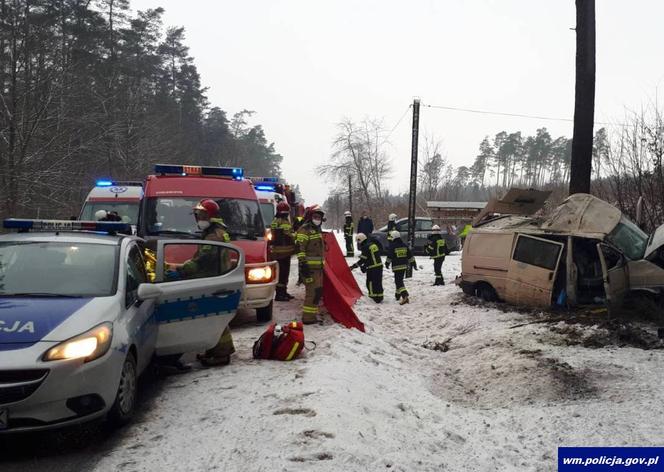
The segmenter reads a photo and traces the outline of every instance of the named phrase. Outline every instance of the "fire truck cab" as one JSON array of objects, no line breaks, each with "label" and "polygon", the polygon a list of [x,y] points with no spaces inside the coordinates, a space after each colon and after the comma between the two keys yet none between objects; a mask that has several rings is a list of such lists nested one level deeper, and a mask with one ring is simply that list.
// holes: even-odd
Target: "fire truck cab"
[{"label": "fire truck cab", "polygon": [[[278,275],[277,263],[268,259],[268,241],[258,198],[250,181],[244,178],[242,168],[207,167],[157,164],[155,168],[155,174],[147,177],[145,184],[145,195],[142,201],[139,214],[138,234],[147,240],[182,238],[187,239],[201,239],[192,211],[199,200],[207,198],[215,200],[220,205],[220,215],[231,238],[231,244],[243,249],[246,257],[245,272],[245,283],[240,308],[256,309],[258,322],[272,320],[273,301]],[[172,255],[179,260],[166,261],[177,264],[188,260],[193,254],[183,254]]]}]

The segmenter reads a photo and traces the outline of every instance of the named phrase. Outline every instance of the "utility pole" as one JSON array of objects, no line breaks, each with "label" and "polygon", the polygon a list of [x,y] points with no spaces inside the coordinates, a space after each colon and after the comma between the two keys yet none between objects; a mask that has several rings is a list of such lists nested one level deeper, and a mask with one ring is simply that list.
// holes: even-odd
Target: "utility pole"
[{"label": "utility pole", "polygon": [[353,213],[352,196],[352,177],[350,173],[349,172],[348,179],[348,194],[349,210],[352,214]]},{"label": "utility pole", "polygon": [[570,169],[570,177],[569,194],[582,193],[589,193],[591,184],[593,136],[595,93],[595,77],[596,73],[595,56],[596,51],[595,42],[596,35],[595,24],[595,0],[576,0],[576,75],[574,125]]},{"label": "utility pole", "polygon": [[419,126],[420,104],[420,98],[415,98],[413,102],[412,140],[411,155],[411,163],[410,184],[409,197],[408,220],[408,244],[412,251],[415,246],[415,213],[416,209],[417,177],[418,148]]}]

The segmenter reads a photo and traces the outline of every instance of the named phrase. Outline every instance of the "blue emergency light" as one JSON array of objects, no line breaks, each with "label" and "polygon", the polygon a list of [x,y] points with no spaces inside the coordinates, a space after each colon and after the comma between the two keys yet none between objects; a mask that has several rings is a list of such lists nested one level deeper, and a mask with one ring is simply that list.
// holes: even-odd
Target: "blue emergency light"
[{"label": "blue emergency light", "polygon": [[244,172],[242,168],[224,167],[191,166],[181,165],[157,164],[155,167],[155,173],[163,175],[197,176],[206,176],[231,178],[235,180],[243,180]]},{"label": "blue emergency light", "polygon": [[110,187],[114,185],[114,182],[110,180],[97,180],[96,182],[96,186],[99,187]]},{"label": "blue emergency light", "polygon": [[261,191],[265,191],[274,192],[276,189],[274,185],[257,185],[256,184],[255,189]]},{"label": "blue emergency light", "polygon": [[47,220],[17,219],[11,218],[4,220],[3,225],[5,229],[16,229],[20,231],[40,231],[59,232],[63,231],[67,232],[84,231],[100,232],[112,234],[115,233],[121,233],[132,234],[131,224],[120,222],[77,221],[63,220]]}]

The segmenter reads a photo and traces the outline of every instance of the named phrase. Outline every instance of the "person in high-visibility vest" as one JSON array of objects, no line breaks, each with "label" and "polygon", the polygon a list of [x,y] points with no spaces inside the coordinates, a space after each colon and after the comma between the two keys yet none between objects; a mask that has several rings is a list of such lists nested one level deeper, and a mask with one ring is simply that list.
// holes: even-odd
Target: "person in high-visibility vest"
[{"label": "person in high-visibility vest", "polygon": [[470,224],[466,224],[463,229],[458,235],[460,239],[461,244],[462,248],[465,243],[465,240],[472,229],[472,225]]},{"label": "person in high-visibility vest", "polygon": [[368,291],[368,295],[375,303],[381,303],[384,297],[382,284],[383,266],[380,255],[381,249],[380,244],[373,238],[369,238],[363,233],[358,233],[356,237],[359,247],[362,252],[359,257],[359,261],[354,264],[350,267],[352,270],[358,267],[366,274],[366,284]]},{"label": "person in high-visibility vest", "polygon": [[279,278],[276,289],[275,301],[284,302],[290,301],[294,297],[287,292],[288,281],[290,273],[291,257],[295,251],[295,243],[293,229],[289,219],[290,211],[290,207],[287,202],[283,201],[277,204],[276,215],[270,225],[271,233],[271,239],[269,242],[270,254],[271,258],[277,261],[279,268]]},{"label": "person in high-visibility vest", "polygon": [[434,267],[435,277],[434,286],[445,285],[444,278],[442,274],[442,266],[446,255],[450,253],[446,243],[446,241],[441,234],[439,225],[434,225],[432,228],[432,234],[429,235],[427,244],[425,248],[426,253],[434,260]]},{"label": "person in high-visibility vest", "polygon": [[298,248],[297,256],[299,264],[299,272],[303,279],[306,290],[303,308],[302,323],[307,324],[313,324],[318,321],[319,305],[322,297],[324,259],[324,244],[321,226],[324,220],[325,213],[319,205],[308,208],[304,225],[297,231],[296,240]]},{"label": "person in high-visibility vest", "polygon": [[345,218],[345,222],[343,228],[344,232],[344,236],[346,247],[346,257],[354,257],[354,245],[353,241],[354,227],[354,223],[352,217],[351,211],[346,211],[344,214]]}]

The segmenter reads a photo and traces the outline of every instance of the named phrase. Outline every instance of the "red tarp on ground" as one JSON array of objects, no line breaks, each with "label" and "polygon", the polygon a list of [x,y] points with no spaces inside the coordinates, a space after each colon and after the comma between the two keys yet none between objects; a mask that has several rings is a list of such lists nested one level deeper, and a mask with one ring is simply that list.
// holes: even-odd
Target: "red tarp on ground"
[{"label": "red tarp on ground", "polygon": [[325,258],[323,292],[323,304],[334,320],[348,328],[356,328],[364,333],[364,325],[357,317],[352,307],[363,294],[351,272],[334,234],[329,232],[324,234],[325,250]]}]

